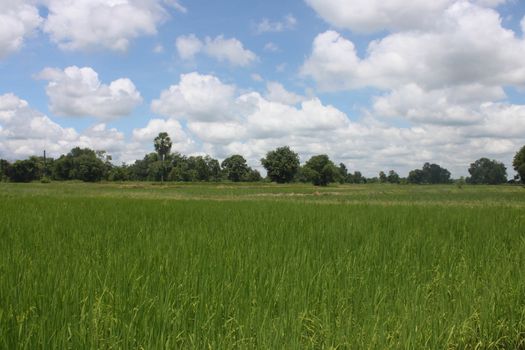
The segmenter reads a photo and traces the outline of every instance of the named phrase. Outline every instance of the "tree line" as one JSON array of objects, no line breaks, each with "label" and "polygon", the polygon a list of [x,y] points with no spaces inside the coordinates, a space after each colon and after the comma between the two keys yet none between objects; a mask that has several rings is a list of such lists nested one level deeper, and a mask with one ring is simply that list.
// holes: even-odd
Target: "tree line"
[{"label": "tree line", "polygon": [[[0,159],[0,180],[16,182],[79,180],[87,182],[110,181],[142,181],[215,182],[223,181],[240,182],[270,181],[278,183],[300,182],[323,186],[334,182],[360,184],[364,183],[421,184],[445,184],[454,182],[449,171],[437,164],[425,163],[422,168],[410,171],[407,177],[402,179],[395,170],[380,171],[377,177],[366,178],[359,171],[349,172],[344,163],[337,165],[325,154],[314,155],[301,166],[298,154],[287,146],[280,147],[267,153],[260,163],[267,170],[267,177],[263,178],[257,170],[250,167],[243,155],[233,154],[221,162],[209,156],[187,156],[171,151],[172,143],[168,133],[162,132],[153,141],[155,152],[147,154],[141,159],[130,165],[123,164],[119,166],[112,164],[111,157],[106,152],[77,147],[56,159],[34,156],[11,163],[6,160]],[[508,182],[506,168],[503,163],[486,158],[481,158],[470,164],[468,171],[470,176],[455,181],[473,184],[501,184],[509,182],[525,182],[525,145],[516,154],[513,161],[513,166],[518,175]]]}]

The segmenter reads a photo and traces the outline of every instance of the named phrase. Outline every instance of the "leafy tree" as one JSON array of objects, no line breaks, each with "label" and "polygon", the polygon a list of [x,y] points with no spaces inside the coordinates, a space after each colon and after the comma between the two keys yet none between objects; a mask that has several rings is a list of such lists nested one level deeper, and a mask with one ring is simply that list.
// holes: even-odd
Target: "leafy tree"
[{"label": "leafy tree", "polygon": [[172,143],[168,133],[164,132],[160,132],[154,140],[154,146],[155,150],[158,154],[162,164],[161,173],[161,182],[163,182],[166,169],[164,167],[164,162],[166,157],[170,152],[172,147]]},{"label": "leafy tree", "polygon": [[298,154],[291,150],[287,145],[276,149],[267,153],[266,158],[261,158],[261,163],[266,170],[269,178],[273,181],[279,183],[287,183],[292,181],[298,170],[300,165]]},{"label": "leafy tree", "polygon": [[19,160],[13,163],[11,167],[9,176],[12,182],[30,182],[39,179],[42,175],[42,170],[43,168],[36,157],[32,157],[25,160]]},{"label": "leafy tree", "polygon": [[448,170],[436,164],[431,164],[427,162],[424,164],[422,169],[417,169],[410,171],[407,181],[410,183],[417,184],[446,184],[451,182],[450,173]]},{"label": "leafy tree", "polygon": [[386,183],[388,180],[387,175],[384,173],[386,172],[380,171],[379,176],[379,182],[382,183]]},{"label": "leafy tree", "polygon": [[131,167],[128,166],[124,164],[120,165],[122,166],[115,166],[110,169],[108,175],[108,180],[111,181],[129,181],[131,178]]},{"label": "leafy tree", "polygon": [[[108,168],[108,164],[97,156],[97,152],[94,151],[88,148],[83,148],[75,147],[67,155],[63,155],[53,162],[53,177],[58,180],[73,180],[75,179],[87,182],[96,182],[102,180],[107,173]],[[105,154],[105,152],[98,152],[99,156],[101,154]],[[109,162],[109,158],[105,160]]]},{"label": "leafy tree", "polygon": [[206,163],[208,169],[209,175],[209,181],[220,181],[221,179],[221,169],[219,161],[209,156],[205,156],[204,159]]},{"label": "leafy tree", "polygon": [[225,174],[225,177],[229,180],[235,182],[239,182],[245,177],[249,170],[247,163],[244,157],[240,155],[233,155],[223,160],[221,165]]},{"label": "leafy tree", "polygon": [[507,182],[507,177],[506,168],[503,163],[501,163],[495,160],[491,160],[487,158],[480,158],[470,165],[468,170],[471,176],[467,178],[467,182],[473,184],[501,184]]},{"label": "leafy tree", "polygon": [[158,155],[155,151],[144,156],[143,160],[138,160],[131,166],[129,170],[130,172],[130,176],[131,180],[138,181],[145,181],[149,179],[149,173],[148,173],[151,163],[156,162],[160,159]]},{"label": "leafy tree", "polygon": [[351,180],[351,182],[355,184],[359,184],[366,183],[366,178],[364,177],[363,176],[361,172],[357,171],[355,171],[353,175],[351,175],[352,182]]},{"label": "leafy tree", "polygon": [[11,171],[11,165],[7,160],[1,159],[0,160],[0,181],[6,181],[9,179],[9,175]]},{"label": "leafy tree", "polygon": [[325,186],[332,182],[339,180],[339,171],[335,164],[331,161],[327,155],[317,155],[310,158],[306,163],[303,168],[303,172],[305,177],[316,186]]},{"label": "leafy tree", "polygon": [[424,165],[422,169],[425,175],[425,179],[427,183],[434,184],[445,184],[451,182],[450,178],[451,174],[448,170],[436,164],[431,164],[427,162]]},{"label": "leafy tree", "polygon": [[513,160],[513,167],[514,169],[517,173],[522,183],[525,183],[525,146],[523,146],[516,154]]},{"label": "leafy tree", "polygon": [[248,171],[243,178],[242,181],[251,182],[258,182],[262,180],[262,177],[260,173],[255,169],[249,168]]},{"label": "leafy tree", "polygon": [[425,174],[423,170],[419,169],[416,169],[409,172],[408,179],[407,179],[409,183],[416,184],[421,184],[425,182]]},{"label": "leafy tree", "polygon": [[387,178],[387,182],[394,184],[399,184],[400,182],[400,177],[394,170],[390,170],[388,175]]},{"label": "leafy tree", "polygon": [[351,183],[353,179],[352,180],[352,175],[348,173],[348,170],[345,164],[341,163],[340,163],[338,168],[340,179],[341,180],[339,180],[341,184],[346,183]]}]

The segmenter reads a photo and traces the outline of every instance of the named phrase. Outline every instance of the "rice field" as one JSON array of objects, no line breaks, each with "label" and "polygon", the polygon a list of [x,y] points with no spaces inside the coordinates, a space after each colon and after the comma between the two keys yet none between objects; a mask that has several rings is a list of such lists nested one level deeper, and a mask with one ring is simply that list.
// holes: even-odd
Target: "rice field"
[{"label": "rice field", "polygon": [[519,186],[424,186],[358,185],[317,188],[308,185],[232,184],[191,184],[187,185],[54,183],[50,184],[0,184],[0,349],[453,349],[525,349],[525,189]]}]

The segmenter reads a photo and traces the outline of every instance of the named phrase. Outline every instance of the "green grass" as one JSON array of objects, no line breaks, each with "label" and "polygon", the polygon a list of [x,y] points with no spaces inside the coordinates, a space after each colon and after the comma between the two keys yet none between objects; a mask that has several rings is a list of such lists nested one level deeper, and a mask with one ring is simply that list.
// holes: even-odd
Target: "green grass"
[{"label": "green grass", "polygon": [[303,185],[180,185],[51,183],[47,184],[0,184],[0,349],[196,348],[225,349],[239,348],[284,349],[364,349],[525,348],[525,191],[522,187],[386,186],[337,186],[321,189]]}]

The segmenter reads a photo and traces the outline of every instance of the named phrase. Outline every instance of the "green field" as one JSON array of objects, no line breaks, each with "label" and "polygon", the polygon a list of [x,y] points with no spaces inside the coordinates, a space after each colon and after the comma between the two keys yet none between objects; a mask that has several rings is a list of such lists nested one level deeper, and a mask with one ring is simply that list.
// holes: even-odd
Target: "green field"
[{"label": "green field", "polygon": [[146,183],[112,184],[55,183],[47,184],[0,184],[0,349],[208,349],[448,349],[525,349],[525,189],[519,186],[438,186],[360,185],[315,188],[309,185],[219,184],[160,185]]}]

